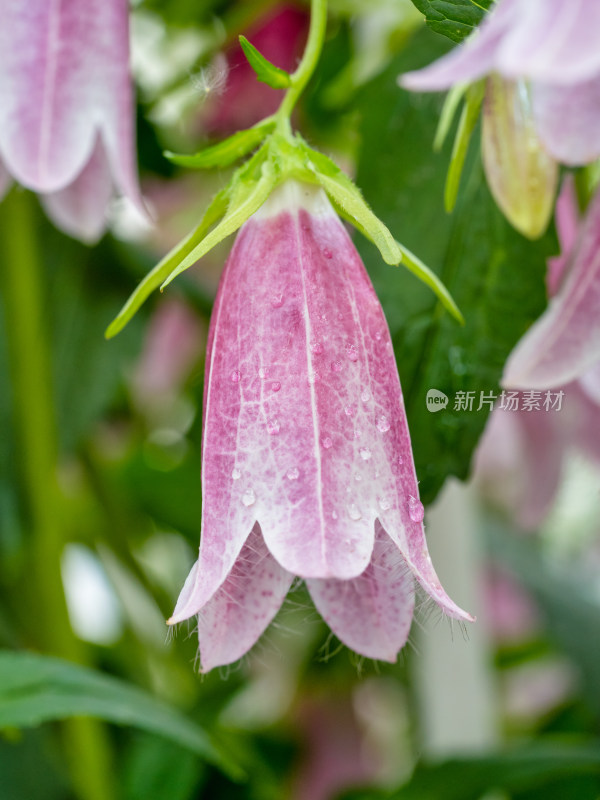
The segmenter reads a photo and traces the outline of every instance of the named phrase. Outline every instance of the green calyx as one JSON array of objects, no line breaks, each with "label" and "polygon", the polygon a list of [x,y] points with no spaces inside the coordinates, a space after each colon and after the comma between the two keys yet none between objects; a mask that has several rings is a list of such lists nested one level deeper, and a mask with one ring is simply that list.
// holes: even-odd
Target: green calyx
[{"label": "green calyx", "polygon": [[384,223],[375,216],[354,184],[330,158],[309,147],[299,134],[293,134],[290,122],[291,112],[316,66],[324,38],[326,21],[326,0],[311,0],[311,25],[305,53],[296,71],[291,75],[271,64],[242,36],[241,43],[245,53],[258,78],[273,87],[287,89],[278,111],[250,129],[238,132],[223,141],[208,147],[195,155],[165,154],[174,163],[192,168],[220,168],[229,166],[255,151],[246,162],[236,169],[228,183],[213,199],[199,224],[188,236],[172,249],[140,283],[106,331],[106,338],[114,336],[124,327],[151,293],[158,288],[162,290],[176,277],[195,263],[219,243],[239,229],[263,204],[276,186],[290,178],[321,186],[340,215],[351,223],[377,247],[386,263],[397,266],[402,260],[409,269],[432,288],[446,309],[462,322],[462,316],[442,283],[422,262],[398,243]]}]

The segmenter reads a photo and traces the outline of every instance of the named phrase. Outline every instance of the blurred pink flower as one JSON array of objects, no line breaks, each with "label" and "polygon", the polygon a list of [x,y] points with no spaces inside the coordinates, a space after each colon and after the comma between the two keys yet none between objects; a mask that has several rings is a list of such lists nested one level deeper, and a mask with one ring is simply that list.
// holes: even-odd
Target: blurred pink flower
[{"label": "blurred pink flower", "polygon": [[287,180],[241,229],[225,269],[211,320],[205,385],[202,469],[203,510],[200,555],[182,590],[170,625],[197,614],[202,670],[237,660],[256,642],[280,607],[295,576],[303,577],[318,610],[343,643],[365,656],[393,662],[407,638],[414,611],[414,578],[450,617],[472,619],[447,597],[433,568],[424,537],[423,518],[399,379],[387,324],[362,262],[335,212],[321,189]]},{"label": "blurred pink flower", "polygon": [[549,287],[558,291],[551,299],[548,308],[519,342],[506,363],[502,382],[504,386],[512,388],[545,389],[557,387],[583,376],[586,371],[600,363],[600,191],[592,200],[565,262],[553,263]]},{"label": "blurred pink flower", "polygon": [[134,380],[134,387],[140,403],[144,405],[164,401],[165,396],[169,397],[180,389],[181,385],[200,356],[204,338],[201,324],[196,314],[183,301],[175,299],[159,305],[153,315]]},{"label": "blurred pink flower", "polygon": [[0,4],[2,15],[0,30],[0,196],[8,188],[10,178],[39,193],[46,211],[55,224],[69,234],[88,242],[96,241],[104,229],[106,208],[115,187],[145,213],[138,186],[135,161],[133,101],[129,65],[128,0],[29,0],[22,2],[3,0]]},{"label": "blurred pink flower", "polygon": [[[226,52],[228,75],[226,91],[214,100],[202,115],[202,127],[209,134],[226,135],[241,129],[250,127],[277,110],[282,98],[281,90],[274,90],[266,84],[257,81],[256,75],[244,55],[240,45],[236,42]],[[243,33],[263,55],[279,67],[288,71],[295,69],[303,52],[309,24],[308,11],[289,4],[280,4],[263,17],[250,29]]]},{"label": "blurred pink flower", "polygon": [[583,223],[579,222],[577,201],[572,180],[568,178],[564,183],[556,205],[556,222],[562,253],[548,261],[547,286],[551,300],[548,309],[517,344],[506,363],[503,386],[537,390],[550,388],[565,395],[561,412],[542,409],[531,411],[512,411],[495,408],[489,420],[475,456],[475,474],[488,498],[511,511],[518,525],[526,530],[533,530],[541,523],[550,509],[560,483],[563,461],[568,450],[574,446],[600,464],[600,328],[596,322],[600,309],[600,274],[596,275],[600,262],[594,243],[600,235],[600,194],[596,198]]},{"label": "blurred pink flower", "polygon": [[525,78],[531,81],[533,112],[538,134],[550,154],[558,160],[568,164],[585,164],[600,157],[600,51],[597,34],[600,24],[600,4],[594,0],[498,0],[480,26],[465,42],[448,54],[424,69],[405,74],[400,83],[410,90],[423,91],[444,90],[457,83],[472,82],[495,71],[507,79]]}]

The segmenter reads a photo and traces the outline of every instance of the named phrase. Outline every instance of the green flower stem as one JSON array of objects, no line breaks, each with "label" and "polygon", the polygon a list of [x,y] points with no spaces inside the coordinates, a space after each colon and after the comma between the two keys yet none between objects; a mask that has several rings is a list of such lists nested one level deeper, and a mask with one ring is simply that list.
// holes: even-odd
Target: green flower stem
[{"label": "green flower stem", "polygon": [[[2,204],[4,257],[2,266],[6,327],[13,391],[13,415],[20,460],[18,466],[23,484],[29,528],[30,572],[25,582],[38,623],[38,639],[45,652],[83,664],[83,646],[74,636],[70,626],[61,577],[61,556],[64,544],[59,512],[60,498],[57,480],[57,443],[49,353],[49,336],[45,325],[42,272],[35,234],[35,214],[31,195],[17,188]],[[90,720],[76,719],[64,723],[64,740],[75,789],[82,800],[110,800],[114,797],[105,736],[98,723]]]},{"label": "green flower stem", "polygon": [[275,116],[277,120],[279,132],[291,138],[291,125],[290,120],[291,114],[298,100],[314,71],[320,56],[325,36],[327,17],[327,0],[311,0],[311,15],[308,39],[302,59],[296,71],[291,75],[292,85],[288,90]]}]

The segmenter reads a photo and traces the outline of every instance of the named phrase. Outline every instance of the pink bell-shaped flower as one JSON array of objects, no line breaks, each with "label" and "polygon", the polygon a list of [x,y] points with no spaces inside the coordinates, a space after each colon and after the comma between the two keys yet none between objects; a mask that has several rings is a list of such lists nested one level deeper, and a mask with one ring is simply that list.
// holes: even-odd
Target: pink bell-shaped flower
[{"label": "pink bell-shaped flower", "polygon": [[197,615],[202,670],[236,661],[257,641],[280,607],[295,576],[303,578],[320,614],[343,643],[365,656],[393,662],[407,639],[413,614],[415,578],[447,615],[464,621],[473,619],[447,597],[433,568],[424,536],[423,518],[399,378],[385,317],[356,249],[322,190],[290,179],[277,188],[262,207],[241,229],[224,271],[211,320],[205,383],[202,470],[203,508],[200,553],[182,591],[170,625]]},{"label": "pink bell-shaped flower", "polygon": [[2,2],[2,23],[0,27],[0,197],[13,179],[39,193],[47,212],[56,225],[69,234],[88,242],[96,240],[104,230],[106,208],[115,187],[145,213],[138,186],[135,159],[133,100],[129,66],[128,0],[28,0],[24,2]]}]

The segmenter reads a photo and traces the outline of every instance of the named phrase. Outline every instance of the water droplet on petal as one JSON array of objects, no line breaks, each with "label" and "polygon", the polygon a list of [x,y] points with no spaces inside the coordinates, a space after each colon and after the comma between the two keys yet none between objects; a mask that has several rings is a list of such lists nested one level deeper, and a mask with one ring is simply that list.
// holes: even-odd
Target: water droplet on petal
[{"label": "water droplet on petal", "polygon": [[416,498],[412,496],[409,496],[408,504],[409,516],[413,522],[422,522],[424,515],[424,507],[422,503]]},{"label": "water droplet on petal", "polygon": [[378,330],[375,334],[375,338],[377,341],[381,341],[383,334],[381,333],[383,332]]},{"label": "water droplet on petal", "polygon": [[354,432],[354,437],[355,439],[359,439],[361,437],[362,433],[362,431],[361,430],[357,428]]},{"label": "water droplet on petal", "polygon": [[381,433],[387,432],[390,428],[390,423],[387,417],[382,415],[377,418],[376,424],[378,429]]},{"label": "water droplet on petal", "polygon": [[356,473],[354,477],[355,481],[360,482],[362,479],[362,475],[361,477],[360,473]]},{"label": "water droplet on petal", "polygon": [[273,392],[278,392],[281,388],[281,384],[279,381],[275,381],[271,384],[271,388]]},{"label": "water droplet on petal", "polygon": [[333,256],[333,255],[332,251],[328,248],[327,247],[323,249],[323,254],[327,259],[331,259]]},{"label": "water droplet on petal", "polygon": [[350,518],[355,521],[360,520],[362,515],[360,511],[354,503],[349,505],[347,511],[348,509],[348,514]]},{"label": "water droplet on petal", "polygon": [[361,394],[361,398],[362,402],[367,402],[370,400],[371,396],[369,391],[365,389],[366,390],[363,390]]},{"label": "water droplet on petal", "polygon": [[277,294],[272,296],[271,300],[271,304],[274,308],[278,308],[282,306],[284,301],[283,294]]},{"label": "water droplet on petal", "polygon": [[249,488],[244,493],[242,496],[242,502],[244,506],[249,507],[253,505],[256,501],[256,497],[255,493],[253,489]]},{"label": "water droplet on petal", "polygon": [[342,369],[342,363],[339,361],[335,361],[331,363],[331,370],[336,373],[341,371]]},{"label": "water droplet on petal", "polygon": [[372,456],[371,450],[366,447],[362,447],[364,448],[360,448],[359,453],[361,458],[365,461],[369,460]]},{"label": "water droplet on petal", "polygon": [[322,444],[323,448],[328,449],[332,448],[333,443],[331,438],[326,436],[327,437],[323,437],[322,442]]},{"label": "water droplet on petal", "polygon": [[346,354],[350,361],[356,362],[358,359],[358,353],[355,345],[348,343],[346,346]]},{"label": "water droplet on petal", "polygon": [[268,368],[266,367],[260,367],[258,371],[258,374],[261,379],[264,379],[268,377]]},{"label": "water droplet on petal", "polygon": [[233,372],[232,370],[230,377],[232,382],[234,383],[238,383],[241,379],[241,374],[239,370],[234,370]]},{"label": "water droplet on petal", "polygon": [[390,501],[384,498],[380,498],[379,501],[379,505],[382,510],[385,511],[390,509],[391,505]]},{"label": "water droplet on petal", "polygon": [[344,408],[344,413],[348,416],[353,416],[356,410],[354,406],[350,405],[349,405]]},{"label": "water droplet on petal", "polygon": [[338,515],[337,511],[333,510],[331,514],[331,515],[334,520],[338,519]]},{"label": "water droplet on petal", "polygon": [[238,480],[241,476],[241,472],[238,468],[234,468],[232,471],[231,476],[233,480]]},{"label": "water droplet on petal", "polygon": [[290,480],[297,480],[299,476],[299,469],[295,467],[288,469],[287,473],[287,478]]},{"label": "water droplet on petal", "polygon": [[275,435],[279,434],[280,430],[280,422],[276,419],[271,419],[267,421],[267,430],[270,435]]},{"label": "water droplet on petal", "polygon": [[323,351],[323,346],[321,342],[316,341],[312,343],[311,344],[310,348],[313,354],[318,355],[322,353]]}]

